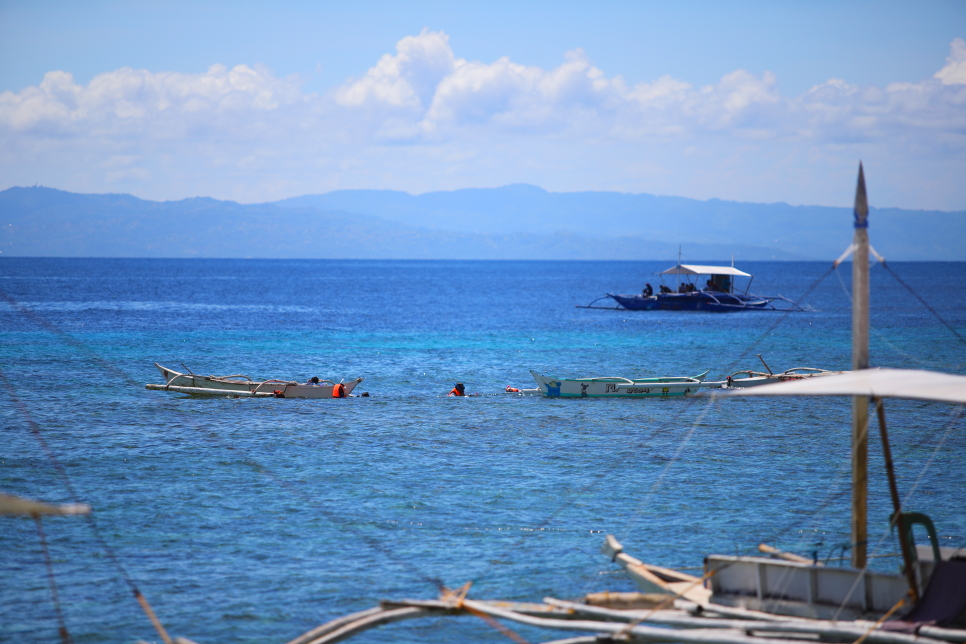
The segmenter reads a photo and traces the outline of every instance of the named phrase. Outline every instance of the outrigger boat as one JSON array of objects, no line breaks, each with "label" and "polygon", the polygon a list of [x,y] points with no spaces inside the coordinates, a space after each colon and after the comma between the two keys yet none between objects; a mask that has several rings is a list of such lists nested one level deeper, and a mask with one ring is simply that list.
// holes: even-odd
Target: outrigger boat
[{"label": "outrigger boat", "polygon": [[[780,295],[772,296],[759,296],[748,292],[753,276],[732,266],[713,266],[678,264],[658,274],[663,282],[658,292],[654,294],[648,284],[641,294],[607,294],[580,308],[628,310],[653,310],[731,312],[747,310],[791,310],[800,311],[804,309],[793,301]],[[735,289],[735,277],[745,277],[750,278],[743,293]],[[673,289],[663,283],[664,276],[677,275],[677,287]],[[616,301],[616,307],[595,306],[595,302],[608,298]],[[700,284],[699,276],[709,276],[704,285]],[[775,306],[775,302],[783,302],[787,305],[780,308]]]},{"label": "outrigger boat", "polygon": [[704,382],[707,371],[692,377],[662,377],[631,379],[615,376],[562,379],[530,371],[536,382],[540,393],[548,397],[632,397],[636,398],[655,397],[681,397],[693,394],[702,390],[722,388],[725,382]]},{"label": "outrigger boat", "polygon": [[[925,633],[916,625],[924,623],[957,629],[966,628],[966,548],[940,547],[934,525],[926,515],[902,509],[893,471],[881,400],[893,398],[966,404],[966,376],[919,370],[891,369],[865,369],[792,382],[775,383],[750,390],[730,392],[730,396],[853,396],[872,401],[877,408],[887,472],[895,511],[889,523],[897,529],[903,560],[902,575],[868,570],[864,542],[852,546],[861,558],[850,567],[829,566],[817,559],[780,551],[765,544],[758,545],[762,556],[710,555],[704,558],[704,576],[697,577],[647,564],[623,552],[623,546],[610,534],[600,551],[621,566],[640,589],[647,593],[663,593],[702,603],[707,611],[725,612],[732,610],[778,615],[816,620],[869,620],[868,629],[874,629],[874,622],[896,614],[906,623],[890,631]],[[940,628],[933,636],[957,642],[966,641],[966,630],[942,633]],[[923,526],[929,539],[928,545],[914,544],[913,525]]]},{"label": "outrigger boat", "polygon": [[832,371],[808,367],[797,367],[777,373],[770,372],[766,373],[749,370],[735,372],[726,379],[726,388],[744,388],[779,382],[792,381],[816,377],[846,373],[845,371]]},{"label": "outrigger boat", "polygon": [[207,376],[196,374],[185,368],[189,373],[181,373],[154,363],[166,381],[165,385],[147,384],[145,389],[177,392],[193,395],[209,395],[258,397],[301,398],[339,398],[349,396],[355,387],[362,381],[362,377],[346,382],[342,381],[338,383],[328,380],[320,380],[318,384],[273,379],[257,381],[246,375],[236,374],[225,376]]},{"label": "outrigger boat", "polygon": [[816,377],[846,373],[846,371],[833,371],[809,367],[800,367],[789,369],[779,373],[774,373],[760,354],[756,354],[766,368],[767,373],[749,370],[739,371],[727,376],[725,388],[731,389],[744,388],[779,382],[793,381]]}]

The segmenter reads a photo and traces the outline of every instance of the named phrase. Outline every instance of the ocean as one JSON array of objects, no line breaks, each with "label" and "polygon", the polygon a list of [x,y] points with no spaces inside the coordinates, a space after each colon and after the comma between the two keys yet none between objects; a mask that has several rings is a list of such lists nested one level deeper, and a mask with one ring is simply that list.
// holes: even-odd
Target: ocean
[{"label": "ocean", "polygon": [[[394,598],[437,598],[441,589],[473,582],[470,598],[539,601],[546,596],[570,599],[601,590],[632,591],[634,584],[598,551],[606,534],[614,534],[638,559],[697,572],[706,554],[753,554],[762,542],[839,564],[849,540],[849,399],[553,399],[505,394],[505,386],[533,387],[530,369],[562,377],[694,375],[710,369],[709,380],[743,369],[762,370],[759,353],[772,368],[850,368],[850,264],[833,273],[820,262],[749,262],[737,266],[755,275],[752,292],[800,299],[811,310],[797,313],[623,312],[575,308],[607,293],[636,293],[669,262],[518,261],[163,260],[3,258],[0,262],[0,419],[3,431],[0,491],[56,503],[84,502],[94,506],[94,520],[63,516],[42,521],[64,620],[75,643],[159,641],[130,591],[140,589],[170,633],[201,643],[285,642],[330,619]],[[966,373],[966,263],[897,263],[890,268],[938,314],[938,318],[880,265],[872,268],[872,365]],[[966,547],[966,421],[959,406],[890,400],[885,404],[899,487],[908,508],[931,515],[943,546]],[[0,642],[56,641],[58,621],[35,522],[26,518],[0,516]],[[364,377],[355,397],[341,400],[195,398],[145,389],[145,383],[163,383],[154,363],[198,373],[291,379]],[[477,618],[440,617],[393,624],[358,636],[351,642],[504,642],[507,638]],[[877,431],[870,440],[870,554],[895,555],[899,549],[886,523],[891,507]],[[512,626],[532,643],[566,636]],[[876,569],[897,570],[898,556],[874,557]],[[445,397],[458,380],[474,397]]]}]

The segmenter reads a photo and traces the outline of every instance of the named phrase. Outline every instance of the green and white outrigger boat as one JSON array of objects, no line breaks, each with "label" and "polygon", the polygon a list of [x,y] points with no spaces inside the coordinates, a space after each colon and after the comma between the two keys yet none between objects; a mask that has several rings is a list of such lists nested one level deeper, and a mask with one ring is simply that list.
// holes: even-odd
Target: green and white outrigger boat
[{"label": "green and white outrigger boat", "polygon": [[564,379],[537,373],[531,370],[540,392],[547,397],[628,397],[640,398],[681,397],[695,394],[700,391],[711,389],[718,389],[724,386],[725,382],[705,382],[708,371],[692,377],[659,377],[632,379],[615,376],[610,376]]}]

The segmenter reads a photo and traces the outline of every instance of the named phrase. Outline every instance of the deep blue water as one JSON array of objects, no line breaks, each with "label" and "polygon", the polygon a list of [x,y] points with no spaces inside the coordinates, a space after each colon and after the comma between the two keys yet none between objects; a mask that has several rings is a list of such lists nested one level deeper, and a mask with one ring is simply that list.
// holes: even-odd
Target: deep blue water
[{"label": "deep blue water", "polygon": [[[760,542],[828,558],[849,537],[849,400],[557,400],[500,394],[506,385],[531,386],[529,368],[562,375],[690,375],[709,369],[716,380],[738,369],[759,369],[758,352],[777,370],[801,365],[843,370],[850,365],[849,265],[821,281],[804,301],[814,312],[727,314],[599,311],[574,308],[608,292],[638,292],[664,262],[103,260],[0,259],[0,287],[17,305],[0,299],[0,367],[11,386],[0,388],[0,490],[54,502],[71,502],[70,494],[29,425],[35,423],[83,501],[93,505],[100,533],[171,632],[202,643],[283,642],[331,618],[375,605],[381,598],[435,598],[439,583],[454,587],[473,580],[471,597],[528,600],[634,588],[599,551],[605,533],[614,533],[636,557],[670,566],[698,568],[707,553],[753,553]],[[890,401],[886,406],[901,492],[912,495],[906,507],[931,514],[945,546],[966,546],[966,422],[952,405]],[[68,629],[76,642],[158,640],[85,518],[51,518],[44,522]],[[879,266],[872,270],[872,364],[966,373],[966,346]],[[0,517],[0,641],[54,642],[57,624],[34,521]],[[359,389],[372,397],[322,401],[197,399],[143,388],[162,381],[152,362],[209,373],[285,378],[365,378]],[[962,335],[966,335],[965,263],[898,263],[892,268]],[[505,638],[478,619],[439,618],[392,625],[357,638],[353,642],[503,642]],[[756,275],[753,292],[799,298],[828,269],[828,263],[756,263],[740,266]],[[878,437],[871,439],[870,538],[875,555],[898,551],[884,524],[890,509]],[[455,399],[443,396],[458,379],[483,396]],[[517,629],[533,642],[564,636]],[[899,560],[883,556],[874,566],[891,571]]]}]

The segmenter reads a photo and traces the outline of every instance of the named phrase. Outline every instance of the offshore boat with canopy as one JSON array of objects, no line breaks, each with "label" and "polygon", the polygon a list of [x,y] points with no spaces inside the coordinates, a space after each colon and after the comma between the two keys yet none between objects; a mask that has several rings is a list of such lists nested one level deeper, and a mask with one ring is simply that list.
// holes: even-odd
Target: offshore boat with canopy
[{"label": "offshore boat with canopy", "polygon": [[[754,276],[731,266],[721,266],[682,264],[676,265],[659,273],[662,283],[657,293],[653,292],[648,284],[640,294],[607,294],[580,308],[596,308],[626,310],[653,310],[731,312],[746,310],[804,310],[798,304],[780,295],[764,296],[748,293]],[[595,303],[606,298],[614,300],[618,306],[613,307],[595,306]],[[664,283],[665,276],[676,276],[676,282],[674,290]],[[736,286],[736,278],[749,278],[742,292]],[[776,306],[776,302],[785,304],[781,307]],[[701,278],[707,276],[702,285]]]}]

